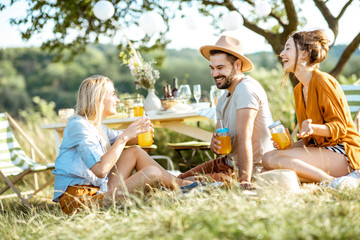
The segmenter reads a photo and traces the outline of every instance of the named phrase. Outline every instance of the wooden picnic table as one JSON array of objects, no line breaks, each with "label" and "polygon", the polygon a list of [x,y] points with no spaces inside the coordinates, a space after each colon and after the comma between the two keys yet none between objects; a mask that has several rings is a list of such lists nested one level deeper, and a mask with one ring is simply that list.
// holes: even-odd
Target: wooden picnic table
[{"label": "wooden picnic table", "polygon": [[[194,112],[180,113],[174,113],[160,114],[154,115],[149,117],[155,128],[162,127],[166,128],[171,130],[194,138],[203,141],[210,141],[213,133],[194,126],[187,125],[186,123],[189,122],[210,121],[211,120],[203,116],[200,116],[198,112]],[[59,148],[61,144],[63,133],[67,123],[55,123],[51,124],[43,124],[39,126],[43,129],[53,130],[55,137],[55,142],[56,156],[59,152]],[[112,129],[124,129],[138,118],[133,117],[129,118],[120,118],[115,115],[110,118],[104,120],[103,124]]]}]

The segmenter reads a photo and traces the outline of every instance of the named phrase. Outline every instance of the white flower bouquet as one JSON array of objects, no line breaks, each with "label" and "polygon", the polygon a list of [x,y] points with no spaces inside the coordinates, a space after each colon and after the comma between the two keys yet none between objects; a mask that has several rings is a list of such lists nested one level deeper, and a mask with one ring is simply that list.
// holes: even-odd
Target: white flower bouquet
[{"label": "white flower bouquet", "polygon": [[131,50],[129,54],[129,58],[124,52],[120,52],[119,56],[122,58],[123,63],[127,65],[130,69],[130,73],[134,76],[135,80],[136,87],[139,88],[150,89],[154,89],[156,80],[159,79],[160,74],[158,70],[152,68],[152,62],[146,62],[142,59],[141,55],[131,46]]}]

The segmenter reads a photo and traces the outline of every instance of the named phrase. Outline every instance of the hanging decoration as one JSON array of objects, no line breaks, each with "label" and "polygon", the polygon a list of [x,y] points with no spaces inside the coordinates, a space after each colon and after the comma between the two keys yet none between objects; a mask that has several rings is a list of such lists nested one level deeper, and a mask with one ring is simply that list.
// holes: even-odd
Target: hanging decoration
[{"label": "hanging decoration", "polygon": [[111,18],[114,14],[114,8],[111,2],[103,0],[99,1],[94,5],[93,11],[96,17],[97,18],[103,21],[105,21]]},{"label": "hanging decoration", "polygon": [[271,6],[268,2],[264,1],[257,1],[255,4],[255,12],[258,16],[263,17],[264,17],[268,16],[271,12]]},{"label": "hanging decoration", "polygon": [[243,19],[239,12],[235,11],[230,11],[222,16],[222,22],[224,29],[230,31],[238,29],[239,27],[243,25]]},{"label": "hanging decoration", "polygon": [[142,30],[147,34],[151,36],[156,33],[159,32],[164,25],[164,23],[163,19],[157,12],[153,11],[149,12],[146,12],[140,17],[139,21],[139,25]]}]

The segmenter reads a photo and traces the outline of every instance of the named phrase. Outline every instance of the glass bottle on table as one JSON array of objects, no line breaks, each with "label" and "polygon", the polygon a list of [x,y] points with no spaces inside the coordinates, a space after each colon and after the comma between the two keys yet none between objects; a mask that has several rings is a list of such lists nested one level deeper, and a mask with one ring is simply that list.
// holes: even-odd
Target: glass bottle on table
[{"label": "glass bottle on table", "polygon": [[168,99],[172,99],[173,98],[171,86],[170,84],[167,84],[167,87]]},{"label": "glass bottle on table", "polygon": [[178,87],[178,82],[177,78],[174,78],[173,80],[173,84],[174,86],[172,90],[172,96],[176,99],[178,99],[180,97],[180,93]]},{"label": "glass bottle on table", "polygon": [[164,100],[168,99],[168,95],[167,86],[164,86],[163,89],[163,98]]}]

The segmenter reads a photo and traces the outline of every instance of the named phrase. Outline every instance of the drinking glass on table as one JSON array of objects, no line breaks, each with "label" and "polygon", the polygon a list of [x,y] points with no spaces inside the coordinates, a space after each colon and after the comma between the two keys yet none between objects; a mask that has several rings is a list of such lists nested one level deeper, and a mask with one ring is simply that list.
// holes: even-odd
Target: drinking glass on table
[{"label": "drinking glass on table", "polygon": [[179,92],[180,90],[180,97],[183,99],[184,103],[187,103],[188,101],[191,97],[191,92],[190,88],[188,84],[184,84],[186,85],[180,85]]},{"label": "drinking glass on table", "polygon": [[212,85],[210,91],[210,98],[211,104],[213,108],[216,107],[217,103],[217,102],[219,98],[222,94],[221,90],[217,88],[217,86],[216,85]]},{"label": "drinking glass on table", "polygon": [[201,98],[201,85],[199,84],[197,84],[193,86],[193,94],[196,101],[197,105],[198,106],[200,98]]},{"label": "drinking glass on table", "polygon": [[144,115],[143,103],[142,99],[138,96],[134,103],[134,108],[133,106],[134,113],[134,117],[140,117]]}]

